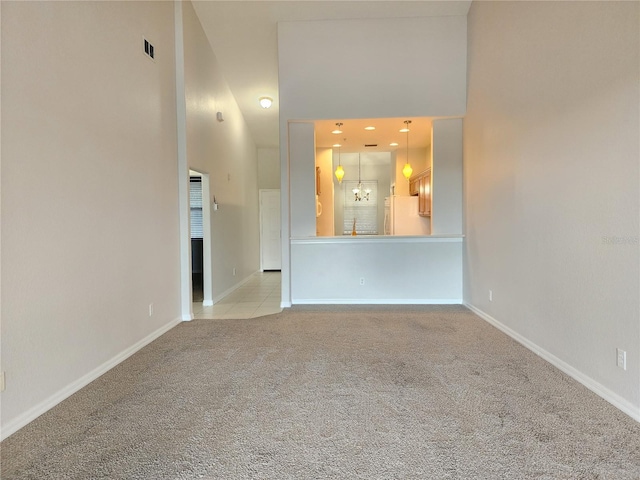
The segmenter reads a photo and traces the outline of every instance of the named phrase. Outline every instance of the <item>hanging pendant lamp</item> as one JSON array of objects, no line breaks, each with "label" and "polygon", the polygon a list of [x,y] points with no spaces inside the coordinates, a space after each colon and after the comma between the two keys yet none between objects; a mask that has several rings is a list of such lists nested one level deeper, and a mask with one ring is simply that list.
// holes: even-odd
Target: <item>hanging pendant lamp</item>
[{"label": "hanging pendant lamp", "polygon": [[334,173],[340,185],[342,182],[342,180],[345,174],[343,167],[341,165],[341,158],[340,151],[341,145],[338,145],[339,163],[339,164]]},{"label": "hanging pendant lamp", "polygon": [[408,182],[412,174],[413,170],[409,162],[409,125],[411,122],[411,120],[405,120],[404,122],[406,126],[403,130],[406,132],[406,163],[403,168],[402,172],[405,178],[406,178]]}]

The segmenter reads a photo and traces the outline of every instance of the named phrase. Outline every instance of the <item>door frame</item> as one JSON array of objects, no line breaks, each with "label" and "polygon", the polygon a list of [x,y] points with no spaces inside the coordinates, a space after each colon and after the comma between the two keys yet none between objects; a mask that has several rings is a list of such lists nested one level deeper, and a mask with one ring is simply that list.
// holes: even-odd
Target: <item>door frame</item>
[{"label": "door frame", "polygon": [[[203,244],[203,306],[213,306],[212,275],[212,245],[211,212],[210,175],[193,168],[189,168],[189,177],[192,171],[201,177],[202,190]],[[189,231],[189,245],[191,240]],[[191,301],[193,304],[193,299],[191,296]],[[189,268],[191,271],[191,262]]]},{"label": "door frame", "polygon": [[[281,197],[281,189],[259,189],[259,223],[260,245],[260,271],[264,272],[263,244],[264,240],[263,226],[262,207],[262,199],[263,193],[268,192],[279,192]],[[282,226],[280,229],[280,242],[282,245]]]}]

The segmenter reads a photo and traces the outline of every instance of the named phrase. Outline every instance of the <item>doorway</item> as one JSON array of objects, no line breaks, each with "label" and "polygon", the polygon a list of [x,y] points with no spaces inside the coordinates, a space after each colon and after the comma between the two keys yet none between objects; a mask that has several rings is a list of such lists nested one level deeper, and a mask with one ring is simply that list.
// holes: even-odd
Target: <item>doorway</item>
[{"label": "doorway", "polygon": [[191,255],[191,297],[192,303],[201,303],[205,306],[213,304],[212,297],[211,232],[211,211],[209,199],[209,175],[193,170],[189,170],[190,239]]},{"label": "doorway", "polygon": [[262,189],[259,191],[260,213],[260,257],[261,271],[281,271],[281,257],[282,253],[281,236],[280,194],[280,189]]},{"label": "doorway", "polygon": [[202,187],[202,177],[199,175],[194,175],[190,174],[190,225],[191,259],[192,291],[192,302],[197,303],[202,302],[204,298],[203,271],[204,266],[203,261],[203,210]]}]

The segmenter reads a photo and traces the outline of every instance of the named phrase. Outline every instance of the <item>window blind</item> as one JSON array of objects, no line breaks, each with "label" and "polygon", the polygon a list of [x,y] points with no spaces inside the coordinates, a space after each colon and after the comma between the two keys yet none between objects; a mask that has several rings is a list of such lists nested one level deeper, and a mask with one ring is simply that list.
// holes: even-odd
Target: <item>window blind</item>
[{"label": "window blind", "polygon": [[203,208],[202,199],[202,185],[200,177],[190,177],[190,226],[191,238],[196,238],[203,239],[203,216],[202,212]]}]

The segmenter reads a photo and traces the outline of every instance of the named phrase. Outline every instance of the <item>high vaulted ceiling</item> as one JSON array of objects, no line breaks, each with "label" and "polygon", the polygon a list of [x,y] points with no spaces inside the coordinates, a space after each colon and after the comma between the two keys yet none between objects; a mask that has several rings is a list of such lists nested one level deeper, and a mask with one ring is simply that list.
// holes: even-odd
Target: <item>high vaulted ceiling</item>
[{"label": "high vaulted ceiling", "polygon": [[[422,17],[431,16],[466,15],[472,1],[372,1],[368,0],[350,1],[203,1],[194,0],[193,5],[221,67],[222,73],[235,97],[258,147],[277,147],[279,142],[277,23],[287,21]],[[268,96],[274,99],[274,105],[269,109],[263,109],[258,102],[260,96]],[[379,137],[379,143],[392,143],[392,139]]]}]

